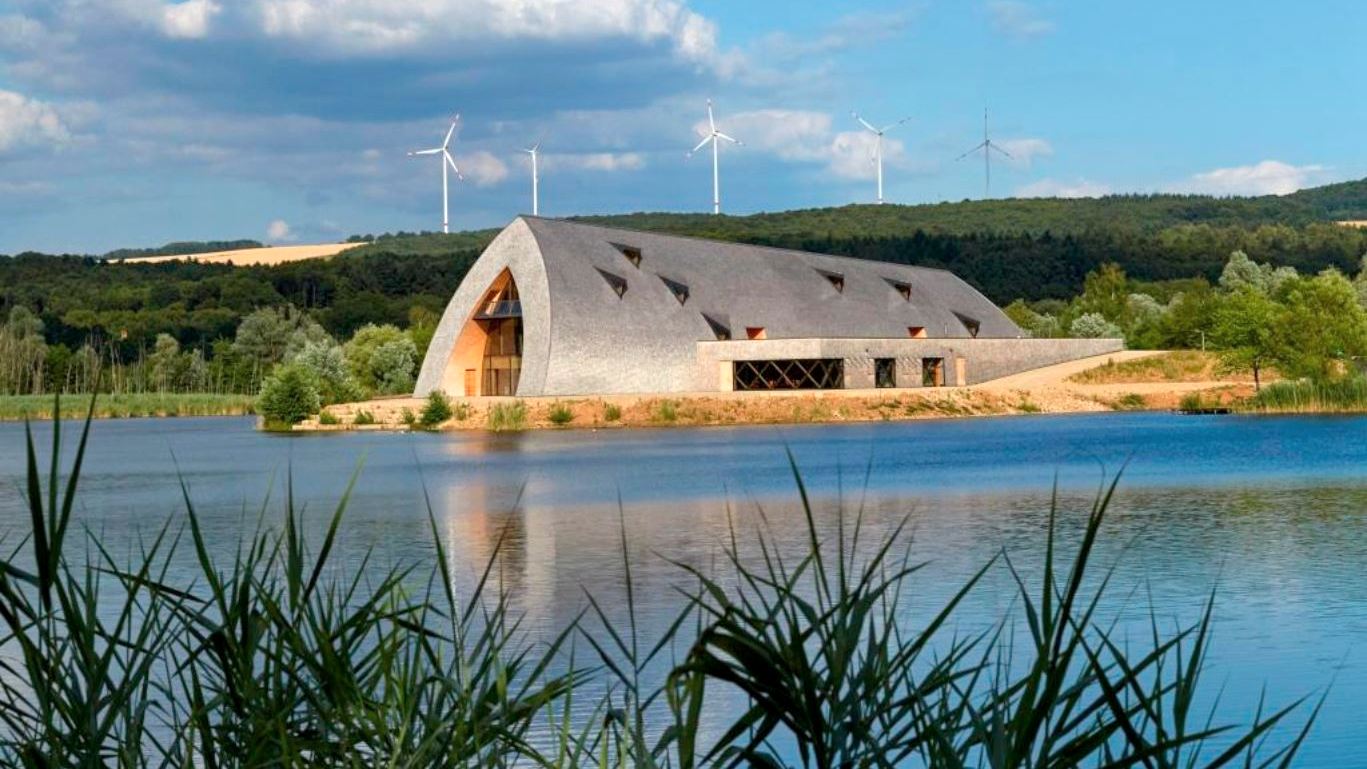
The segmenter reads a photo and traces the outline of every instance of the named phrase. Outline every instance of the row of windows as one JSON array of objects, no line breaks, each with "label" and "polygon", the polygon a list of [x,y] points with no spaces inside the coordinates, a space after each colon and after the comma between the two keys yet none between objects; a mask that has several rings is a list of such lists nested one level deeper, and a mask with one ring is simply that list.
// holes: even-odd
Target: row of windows
[{"label": "row of windows", "polygon": [[[686,305],[690,296],[688,285],[661,275],[656,275],[681,305]],[[623,297],[628,288],[627,280],[621,276],[599,268],[595,268],[618,297]],[[715,317],[701,313],[718,340],[725,341],[732,339],[730,328]],[[638,270],[644,257],[640,248],[614,243],[614,247]],[[884,277],[885,281],[906,301],[911,302],[912,284]],[[816,269],[817,273],[826,279],[839,293],[843,293],[845,282],[843,274]],[[955,315],[972,337],[977,337],[980,330],[980,321],[955,311]],[[767,338],[763,327],[747,327],[747,339],[762,339]],[[913,338],[926,338],[925,327],[908,327],[909,336]]]}]

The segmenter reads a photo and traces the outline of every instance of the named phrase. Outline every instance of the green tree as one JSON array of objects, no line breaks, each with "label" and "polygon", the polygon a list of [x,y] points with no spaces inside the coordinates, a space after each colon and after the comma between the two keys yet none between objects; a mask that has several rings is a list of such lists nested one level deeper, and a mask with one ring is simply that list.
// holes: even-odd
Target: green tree
[{"label": "green tree", "polygon": [[1099,313],[1087,313],[1078,317],[1070,324],[1069,331],[1071,336],[1081,338],[1118,338],[1123,336],[1123,332],[1119,326],[1109,321]]},{"label": "green tree", "polygon": [[309,370],[316,380],[322,405],[355,401],[362,399],[363,393],[347,366],[346,360],[341,348],[334,343],[320,342],[311,342],[306,344],[301,352],[290,361]]},{"label": "green tree", "polygon": [[1252,370],[1256,390],[1260,390],[1262,369],[1278,355],[1278,329],[1284,310],[1280,305],[1252,285],[1244,285],[1218,303],[1212,317],[1210,342],[1218,350],[1222,366],[1231,371]]},{"label": "green tree", "polygon": [[370,324],[360,328],[343,348],[348,366],[356,380],[367,392],[382,394],[393,394],[411,391],[417,362],[417,350],[412,339],[395,326]]},{"label": "green tree", "polygon": [[234,347],[237,353],[254,362],[258,369],[263,371],[297,353],[309,342],[321,342],[330,339],[325,330],[307,315],[291,305],[277,307],[267,307],[256,310],[246,316],[238,327]]},{"label": "green tree", "polygon": [[1281,320],[1277,325],[1276,366],[1286,375],[1319,381],[1337,379],[1349,373],[1351,360],[1367,354],[1367,312],[1358,301],[1357,293],[1352,283],[1337,270],[1329,269],[1312,279],[1297,280],[1288,287]]},{"label": "green tree", "polygon": [[265,381],[257,402],[257,409],[269,425],[294,425],[320,410],[322,405],[317,381],[311,370],[300,364],[285,364],[277,367]]},{"label": "green tree", "polygon": [[1088,273],[1084,281],[1084,289],[1077,302],[1077,308],[1080,314],[1098,314],[1108,321],[1119,321],[1124,315],[1129,295],[1127,278],[1123,269],[1113,261],[1101,265],[1098,269]]}]

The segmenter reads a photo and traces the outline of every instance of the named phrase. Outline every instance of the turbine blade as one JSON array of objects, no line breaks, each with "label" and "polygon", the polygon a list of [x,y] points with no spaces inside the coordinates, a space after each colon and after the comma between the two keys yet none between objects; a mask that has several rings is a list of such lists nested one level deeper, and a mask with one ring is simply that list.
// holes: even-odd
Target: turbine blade
[{"label": "turbine blade", "polygon": [[716,136],[734,144],[740,144],[740,142],[732,137],[726,134],[716,130],[715,135]]},{"label": "turbine blade", "polygon": [[852,113],[853,117],[868,130],[876,134],[880,133],[878,129],[856,113]]},{"label": "turbine blade", "polygon": [[463,181],[463,175],[451,155],[443,149],[442,151],[446,164],[447,162],[459,180]]},{"label": "turbine blade", "polygon": [[880,133],[884,133],[905,123],[912,119],[911,115],[900,120],[888,125],[882,129],[881,129]]},{"label": "turbine blade", "polygon": [[1014,157],[1008,152],[1000,148],[997,144],[989,142],[985,142],[985,146],[991,150],[999,153],[1008,158]]},{"label": "turbine blade", "polygon": [[430,149],[415,151],[411,151],[407,154],[411,157],[414,156],[421,156],[434,155],[442,152],[444,148],[433,148],[435,149]]},{"label": "turbine blade", "polygon": [[708,144],[709,142],[713,140],[713,136],[708,136],[698,143],[693,149],[689,151],[688,155],[690,156],[698,151]]},{"label": "turbine blade", "polygon": [[957,161],[968,157],[974,154],[988,146],[988,142],[983,142],[966,152],[962,154],[955,159]]},{"label": "turbine blade", "polygon": [[716,132],[716,127],[713,112],[713,107],[710,97],[707,101],[707,110],[710,130],[714,133]]},{"label": "turbine blade", "polygon": [[451,123],[442,145],[443,149],[448,148],[458,123],[458,115],[457,118]]}]

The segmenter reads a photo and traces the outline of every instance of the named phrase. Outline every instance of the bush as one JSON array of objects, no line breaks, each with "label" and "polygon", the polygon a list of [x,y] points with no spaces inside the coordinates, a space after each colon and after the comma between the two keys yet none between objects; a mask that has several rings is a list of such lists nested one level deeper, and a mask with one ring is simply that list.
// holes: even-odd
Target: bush
[{"label": "bush", "polygon": [[570,423],[575,416],[569,406],[559,403],[555,403],[550,407],[548,415],[548,420],[553,424],[557,426],[564,426]]},{"label": "bush", "polygon": [[654,417],[656,421],[668,423],[676,422],[678,418],[677,407],[677,403],[672,400],[663,400],[658,403],[655,410]]},{"label": "bush", "polygon": [[348,369],[342,348],[328,340],[321,342],[307,342],[291,362],[307,368],[312,372],[318,384],[320,397],[324,405],[357,401],[363,398],[362,390]]},{"label": "bush", "polygon": [[499,403],[494,405],[489,409],[487,421],[489,429],[496,432],[520,430],[527,429],[527,412],[525,404],[519,401],[509,403]]},{"label": "bush", "polygon": [[1099,313],[1087,313],[1076,318],[1069,327],[1070,336],[1080,338],[1116,338],[1123,337],[1123,332],[1116,324],[1112,323]]},{"label": "bush", "polygon": [[1205,408],[1205,402],[1201,393],[1198,391],[1186,394],[1180,400],[1179,405],[1179,409],[1183,411],[1199,411]]},{"label": "bush", "polygon": [[1140,410],[1146,407],[1147,403],[1143,395],[1136,393],[1127,393],[1114,402],[1113,407],[1117,410]]},{"label": "bush", "polygon": [[407,407],[403,407],[400,412],[400,420],[407,426],[411,428],[417,424],[417,418],[412,410]]},{"label": "bush", "polygon": [[453,409],[449,398],[444,392],[437,390],[429,394],[426,403],[421,412],[420,419],[421,425],[425,427],[434,427],[453,418]]},{"label": "bush", "polygon": [[319,412],[318,421],[320,425],[333,426],[338,425],[342,422],[336,415],[326,410],[323,410]]},{"label": "bush", "polygon": [[321,400],[316,379],[309,369],[296,363],[279,366],[264,383],[257,402],[257,410],[264,418],[268,426],[295,425],[321,409]]},{"label": "bush", "polygon": [[356,412],[353,418],[353,424],[359,426],[373,425],[376,421],[372,412],[365,410],[361,410]]},{"label": "bush", "polygon": [[615,404],[609,403],[604,405],[603,416],[604,420],[608,422],[615,422],[621,419],[622,413],[621,408]]},{"label": "bush", "polygon": [[378,394],[397,394],[410,392],[413,386],[418,352],[412,338],[395,326],[369,324],[359,329],[343,348],[349,370],[363,389]]}]

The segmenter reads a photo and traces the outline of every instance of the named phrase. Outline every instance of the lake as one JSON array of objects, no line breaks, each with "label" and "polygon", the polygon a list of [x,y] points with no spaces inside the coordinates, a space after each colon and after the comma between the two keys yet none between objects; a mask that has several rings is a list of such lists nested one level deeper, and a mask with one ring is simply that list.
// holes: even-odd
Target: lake
[{"label": "lake", "polygon": [[[660,627],[672,617],[683,573],[668,558],[708,568],[718,561],[730,524],[745,534],[766,521],[781,548],[800,549],[804,535],[786,451],[790,450],[815,498],[823,531],[861,507],[868,526],[885,531],[909,515],[914,560],[927,561],[907,610],[930,612],[1001,549],[1031,572],[1044,546],[1052,485],[1058,481],[1065,541],[1077,532],[1103,478],[1125,468],[1113,513],[1103,529],[1097,564],[1117,567],[1104,613],[1138,632],[1147,625],[1150,593],[1163,622],[1194,621],[1213,589],[1218,597],[1209,684],[1226,687],[1220,713],[1246,717],[1264,684],[1275,703],[1333,688],[1300,766],[1345,766],[1367,755],[1367,733],[1359,720],[1367,689],[1367,417],[1188,417],[1144,413],[996,418],[841,425],[465,434],[340,433],[287,436],[257,433],[250,418],[103,421],[94,425],[77,518],[115,552],[126,552],[168,519],[184,521],[179,482],[183,480],[224,558],[255,524],[266,499],[267,522],[278,522],[287,475],[316,526],[326,519],[356,468],[361,474],[347,514],[341,545],[344,563],[354,564],[369,550],[381,564],[432,560],[427,498],[462,582],[472,581],[501,534],[507,536],[500,575],[534,633],[550,632],[578,613],[587,590],[620,608],[623,583],[621,528],[625,528],[645,628]],[[19,487],[24,464],[22,424],[0,424],[0,528],[12,541],[28,527]],[[1017,595],[1008,575],[997,569],[955,620],[964,631],[989,626],[1011,610]],[[37,425],[40,441],[50,436],[50,425]]]}]

